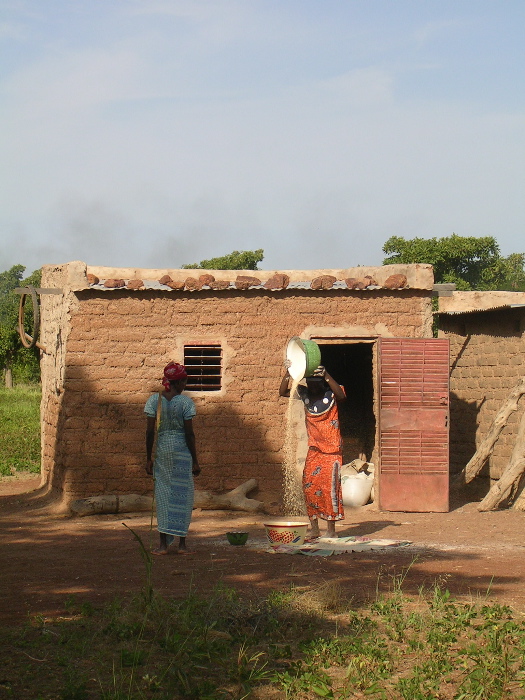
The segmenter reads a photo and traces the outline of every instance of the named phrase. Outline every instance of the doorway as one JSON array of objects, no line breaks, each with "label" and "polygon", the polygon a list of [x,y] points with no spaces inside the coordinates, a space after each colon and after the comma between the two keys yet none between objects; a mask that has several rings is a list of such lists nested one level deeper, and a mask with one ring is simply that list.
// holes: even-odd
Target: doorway
[{"label": "doorway", "polygon": [[347,399],[339,405],[340,426],[343,443],[343,464],[359,458],[365,461],[372,461],[376,437],[376,418],[374,413],[373,342],[349,342],[339,341],[331,342],[327,339],[315,339],[321,350],[321,362],[335,381],[344,387]]}]

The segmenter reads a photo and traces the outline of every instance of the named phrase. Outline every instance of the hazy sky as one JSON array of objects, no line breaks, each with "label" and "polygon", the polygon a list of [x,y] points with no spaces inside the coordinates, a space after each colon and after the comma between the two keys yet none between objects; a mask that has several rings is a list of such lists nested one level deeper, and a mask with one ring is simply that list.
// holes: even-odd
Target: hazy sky
[{"label": "hazy sky", "polygon": [[504,254],[525,251],[525,1],[514,0],[0,0],[0,116],[0,271],[20,262],[31,271],[40,265],[79,259],[93,265],[175,267],[235,250],[265,249],[264,269],[339,267],[381,264],[383,243],[391,236],[495,235]]}]

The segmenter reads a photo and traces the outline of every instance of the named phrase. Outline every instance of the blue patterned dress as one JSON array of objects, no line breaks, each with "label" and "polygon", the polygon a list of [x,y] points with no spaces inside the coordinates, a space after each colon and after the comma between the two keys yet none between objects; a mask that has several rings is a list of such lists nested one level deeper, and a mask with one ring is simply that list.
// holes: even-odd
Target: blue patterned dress
[{"label": "blue patterned dress", "polygon": [[[194,402],[187,396],[181,394],[173,396],[170,400],[162,396],[160,424],[157,428],[157,443],[154,464],[155,492],[158,531],[168,535],[168,544],[172,543],[175,536],[185,537],[190,523],[194,500],[194,487],[192,471],[192,458],[186,442],[184,427],[184,421],[192,419],[196,414]],[[145,405],[144,411],[148,417],[156,417],[159,393],[151,395]]]}]

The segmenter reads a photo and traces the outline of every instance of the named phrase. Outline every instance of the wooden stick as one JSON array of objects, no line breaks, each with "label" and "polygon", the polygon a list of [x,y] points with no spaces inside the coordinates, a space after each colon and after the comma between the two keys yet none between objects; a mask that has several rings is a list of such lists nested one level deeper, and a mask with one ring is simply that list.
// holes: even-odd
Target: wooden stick
[{"label": "wooden stick", "polygon": [[519,426],[516,440],[509,463],[498,481],[493,485],[488,493],[478,506],[478,510],[483,511],[493,510],[507,497],[516,481],[519,479],[525,470],[525,412],[524,410]]},{"label": "wooden stick", "polygon": [[475,453],[465,467],[453,480],[452,486],[459,487],[472,481],[481,470],[494,449],[495,444],[502,430],[506,425],[511,414],[517,410],[519,401],[522,395],[525,394],[525,377],[522,377],[512,390],[509,395],[506,401],[498,412],[485,438],[483,439]]},{"label": "wooden stick", "polygon": [[[98,514],[111,514],[131,512],[143,512],[152,511],[153,497],[134,494],[117,495],[113,494],[100,494],[102,495],[74,501],[69,505],[73,514],[77,516],[84,516]],[[213,510],[232,510],[252,512],[262,511],[264,507],[263,502],[247,498],[246,494],[258,486],[257,479],[250,479],[231,491],[220,496],[209,491],[195,491],[194,508]]]}]

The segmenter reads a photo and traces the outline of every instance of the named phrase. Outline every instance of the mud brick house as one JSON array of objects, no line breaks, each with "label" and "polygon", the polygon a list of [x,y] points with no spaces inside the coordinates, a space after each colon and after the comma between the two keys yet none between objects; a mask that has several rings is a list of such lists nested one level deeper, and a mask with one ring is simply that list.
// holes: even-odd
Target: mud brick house
[{"label": "mud brick house", "polygon": [[[448,342],[432,338],[432,268],[427,265],[280,272],[119,269],[88,266],[80,262],[44,266],[40,293],[43,397],[42,406],[43,480],[62,495],[63,502],[104,493],[149,493],[152,485],[144,470],[145,402],[150,393],[159,390],[163,366],[170,360],[182,362],[189,368],[188,392],[198,406],[195,426],[203,471],[197,487],[218,492],[228,490],[253,477],[259,481],[257,498],[276,508],[282,493],[282,466],[287,400],[277,397],[287,342],[293,335],[316,340],[322,348],[322,361],[348,394],[341,416],[346,462],[363,455],[378,465],[380,502],[386,510],[444,510],[448,509]],[[396,502],[395,494],[408,492],[415,494],[415,502]],[[425,501],[437,482],[439,502]],[[305,442],[301,436],[297,468]]]},{"label": "mud brick house", "polygon": [[[439,301],[439,318],[440,336],[450,341],[450,388],[451,392],[450,465],[451,473],[459,472],[465,466],[488,431],[497,412],[521,377],[525,376],[525,293],[518,292],[491,291],[487,292],[455,292],[450,296],[441,297]],[[515,441],[522,408],[511,415],[508,425],[504,428],[480,477],[485,478],[489,487],[489,479],[498,479],[509,461]]]}]

